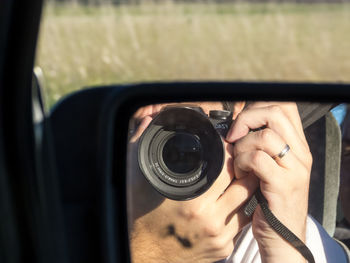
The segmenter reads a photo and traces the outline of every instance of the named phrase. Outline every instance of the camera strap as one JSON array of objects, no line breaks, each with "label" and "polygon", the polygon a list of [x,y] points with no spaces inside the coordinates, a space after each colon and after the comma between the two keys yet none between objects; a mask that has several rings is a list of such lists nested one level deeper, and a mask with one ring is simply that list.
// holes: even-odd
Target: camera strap
[{"label": "camera strap", "polygon": [[292,232],[284,225],[278,220],[269,208],[267,201],[261,192],[259,187],[253,196],[249,201],[245,207],[244,210],[245,215],[249,217],[252,216],[258,204],[259,204],[261,208],[265,218],[269,225],[282,237],[301,253],[304,258],[310,263],[314,263],[315,261],[313,256],[311,252],[307,246]]}]

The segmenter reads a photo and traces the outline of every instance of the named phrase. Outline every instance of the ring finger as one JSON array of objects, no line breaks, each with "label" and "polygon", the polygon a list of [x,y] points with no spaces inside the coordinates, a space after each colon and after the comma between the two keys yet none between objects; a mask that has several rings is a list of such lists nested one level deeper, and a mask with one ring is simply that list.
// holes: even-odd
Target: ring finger
[{"label": "ring finger", "polygon": [[[287,150],[286,146],[287,146],[286,142],[275,132],[269,128],[265,128],[265,129],[258,131],[250,133],[236,142],[233,148],[233,153],[234,157],[235,157],[244,152],[248,152],[258,150],[264,151],[276,161],[281,167],[285,168],[289,168],[293,167],[293,158],[287,158],[290,156],[286,156],[282,158],[276,157],[285,150]],[[286,151],[284,155],[289,155]]]}]

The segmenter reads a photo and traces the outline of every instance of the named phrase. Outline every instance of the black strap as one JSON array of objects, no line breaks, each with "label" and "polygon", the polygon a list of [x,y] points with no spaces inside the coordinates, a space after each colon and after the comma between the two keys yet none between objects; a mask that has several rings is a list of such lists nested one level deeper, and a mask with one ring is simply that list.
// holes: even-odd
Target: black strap
[{"label": "black strap", "polygon": [[254,212],[258,204],[259,204],[261,208],[265,218],[269,225],[281,236],[300,252],[306,260],[310,263],[314,263],[315,261],[313,256],[311,252],[307,246],[293,233],[275,217],[271,210],[269,209],[267,201],[261,192],[259,188],[254,195],[247,204],[244,209],[245,215],[251,217]]}]

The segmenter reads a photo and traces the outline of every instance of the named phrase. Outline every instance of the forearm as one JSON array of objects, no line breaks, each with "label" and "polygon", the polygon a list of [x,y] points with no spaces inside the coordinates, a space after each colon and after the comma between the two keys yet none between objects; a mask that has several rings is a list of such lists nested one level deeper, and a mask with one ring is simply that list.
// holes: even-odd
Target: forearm
[{"label": "forearm", "polygon": [[[344,250],[334,239],[330,237],[322,227],[315,220],[310,217],[307,218],[306,233],[306,244],[314,256],[315,262],[340,263],[344,263],[349,262],[349,256],[347,256]],[[235,249],[235,253],[226,261],[227,263],[240,262],[244,259],[247,260],[244,262],[256,262],[255,260],[258,258],[262,258],[261,252],[257,243],[253,236],[252,227],[251,225],[248,225],[243,231],[241,235],[239,236],[237,246]],[[285,260],[290,260],[294,263],[293,257],[291,258],[286,256],[278,262],[288,262]],[[271,258],[266,258],[267,261]],[[274,249],[273,247],[270,249]]]},{"label": "forearm", "polygon": [[[280,262],[289,263],[305,263],[306,261],[305,259],[295,247],[283,238],[279,236],[278,239],[262,242],[264,243],[258,243],[259,251],[262,263],[276,263]],[[305,242],[305,238],[303,238],[302,242]]]}]

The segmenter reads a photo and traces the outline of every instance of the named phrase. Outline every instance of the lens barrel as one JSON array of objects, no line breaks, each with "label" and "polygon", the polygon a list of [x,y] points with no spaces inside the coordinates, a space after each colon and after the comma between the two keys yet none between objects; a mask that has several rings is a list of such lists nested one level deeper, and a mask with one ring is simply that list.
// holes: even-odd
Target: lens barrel
[{"label": "lens barrel", "polygon": [[220,135],[216,130],[206,115],[199,108],[193,107],[171,107],[163,110],[153,120],[145,131],[140,139],[139,146],[138,159],[140,168],[146,178],[156,190],[166,197],[175,200],[186,200],[191,199],[205,192],[212,184],[220,173],[222,169],[224,161],[224,149],[223,142]]}]

